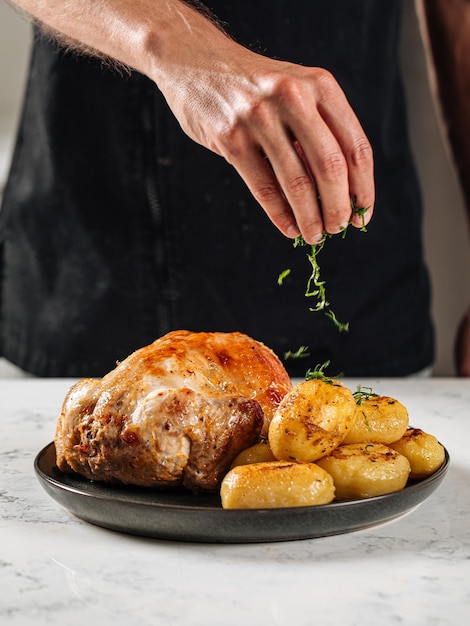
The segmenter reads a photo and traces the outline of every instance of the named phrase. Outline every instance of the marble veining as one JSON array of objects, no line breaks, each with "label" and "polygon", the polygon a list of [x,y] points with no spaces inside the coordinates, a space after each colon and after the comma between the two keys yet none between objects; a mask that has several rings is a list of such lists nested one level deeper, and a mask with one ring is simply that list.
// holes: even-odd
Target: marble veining
[{"label": "marble veining", "polygon": [[0,623],[5,626],[98,624],[107,625],[264,626],[292,624],[307,626],[319,623],[326,626],[383,624],[466,626],[470,613],[470,456],[467,449],[470,438],[470,381],[453,379],[346,381],[353,388],[360,383],[397,398],[409,408],[411,423],[437,435],[451,454],[451,465],[444,483],[428,500],[401,518],[367,530],[313,540],[265,544],[227,545],[170,542],[130,536],[95,527],[72,516],[47,495],[34,475],[33,462],[38,451],[51,441],[63,397],[72,380],[0,380]]}]

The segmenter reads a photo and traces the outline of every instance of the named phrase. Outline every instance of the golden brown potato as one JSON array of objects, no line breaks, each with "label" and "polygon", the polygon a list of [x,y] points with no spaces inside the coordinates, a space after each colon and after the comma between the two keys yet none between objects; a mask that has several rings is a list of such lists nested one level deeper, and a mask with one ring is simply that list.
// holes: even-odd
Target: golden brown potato
[{"label": "golden brown potato", "polygon": [[327,382],[319,379],[313,379],[298,383],[283,399],[275,412],[269,428],[268,438],[272,451],[277,459],[311,462],[326,455],[341,443],[353,423],[356,403],[351,391],[338,381]]},{"label": "golden brown potato", "polygon": [[389,493],[400,490],[405,487],[410,471],[410,465],[407,458],[382,443],[356,443],[338,446],[332,453],[316,462],[321,467],[331,475],[335,484],[337,500],[352,499],[360,499]]},{"label": "golden brown potato", "polygon": [[444,448],[438,441],[436,437],[419,429],[409,428],[399,440],[390,444],[391,447],[407,458],[410,464],[411,468],[410,478],[416,480],[422,479],[429,476],[439,469],[445,460],[445,452]]},{"label": "golden brown potato", "polygon": [[329,474],[315,464],[284,461],[269,462],[244,465],[240,465],[230,470],[223,479],[221,487],[222,506],[226,509],[242,508],[242,509],[310,506],[329,503],[334,499],[335,491],[333,480]]},{"label": "golden brown potato", "polygon": [[355,412],[356,414],[354,424],[347,434],[343,441],[344,444],[372,441],[387,444],[398,440],[405,432],[409,424],[409,419],[408,412],[405,406],[396,400],[387,396],[377,396],[363,399],[357,404]]},{"label": "golden brown potato", "polygon": [[262,441],[247,448],[238,454],[231,464],[231,468],[236,466],[262,462],[275,461],[276,459],[267,441]]}]

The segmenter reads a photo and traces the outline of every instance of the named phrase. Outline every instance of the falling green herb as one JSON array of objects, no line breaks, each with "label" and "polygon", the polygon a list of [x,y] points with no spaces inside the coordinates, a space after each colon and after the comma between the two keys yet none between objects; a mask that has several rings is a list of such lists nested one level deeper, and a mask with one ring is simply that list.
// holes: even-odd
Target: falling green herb
[{"label": "falling green herb", "polygon": [[[308,309],[313,312],[323,311],[326,316],[331,319],[340,332],[349,332],[349,322],[344,323],[339,321],[335,313],[330,309],[326,294],[325,281],[321,280],[320,273],[320,267],[318,261],[318,256],[325,244],[326,240],[333,235],[325,232],[320,242],[316,244],[310,244],[310,251],[306,253],[311,266],[311,274],[307,281],[305,296],[315,300],[315,304]],[[365,215],[370,207],[357,207],[356,202],[356,197],[351,198],[351,217],[350,222],[355,215],[362,216],[362,226],[360,230],[363,232],[367,232],[365,224]],[[308,246],[301,234],[293,240],[293,247]],[[279,274],[277,284],[282,285],[285,278],[292,272],[289,268]],[[344,228],[342,232],[342,237],[344,238],[348,228]]]},{"label": "falling green herb", "polygon": [[340,333],[341,332],[348,332],[349,330],[349,322],[343,323],[339,321],[333,311],[329,310],[324,314],[328,317],[331,318],[334,323],[337,327]]},{"label": "falling green herb", "polygon": [[[321,280],[320,275],[320,268],[317,257],[323,248],[327,239],[333,235],[325,233],[321,241],[317,244],[310,244],[310,252],[306,253],[311,266],[311,274],[307,281],[305,296],[315,300],[315,304],[308,309],[313,312],[324,311],[325,315],[331,319],[341,333],[349,331],[349,323],[343,323],[338,320],[334,312],[330,309],[328,309],[329,305],[326,294],[325,281]],[[305,246],[309,246],[301,235],[294,239],[294,247]],[[281,285],[286,277],[290,274],[291,269],[282,271],[278,278],[278,284]]]},{"label": "falling green herb", "polygon": [[279,274],[278,279],[277,278],[278,285],[282,285],[284,281],[284,279],[291,273],[291,269],[287,269],[285,270]]},{"label": "falling green herb", "polygon": [[309,357],[310,355],[308,346],[300,346],[298,350],[294,352],[290,351],[287,351],[284,355],[285,360],[289,359],[296,359]]},{"label": "falling green herb", "polygon": [[[316,298],[316,304],[314,307],[310,307],[310,310],[314,312],[322,310],[329,306],[326,297],[325,282],[320,279],[320,269],[317,258],[318,255],[323,248],[329,235],[325,234],[319,243],[311,245],[311,252],[306,254],[312,268],[311,274],[307,282],[305,296]],[[307,245],[302,236],[298,236],[294,242],[294,247]]]}]

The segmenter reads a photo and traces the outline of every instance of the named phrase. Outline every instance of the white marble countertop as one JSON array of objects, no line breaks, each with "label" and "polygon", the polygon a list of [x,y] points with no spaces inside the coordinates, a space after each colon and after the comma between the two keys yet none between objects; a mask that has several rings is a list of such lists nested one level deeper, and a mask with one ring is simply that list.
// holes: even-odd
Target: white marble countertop
[{"label": "white marble countertop", "polygon": [[[402,401],[409,409],[411,423],[436,435],[450,452],[451,464],[443,484],[420,506],[401,518],[371,529],[327,538],[279,543],[225,545],[169,542],[126,535],[102,529],[76,519],[47,495],[34,475],[33,462],[38,451],[51,441],[62,399],[71,380],[0,380],[0,624],[5,625],[117,625],[254,626],[294,624],[299,625],[376,625],[409,624],[415,626],[468,625],[470,610],[470,380],[451,379],[359,381]],[[346,381],[354,390],[358,381]]]}]

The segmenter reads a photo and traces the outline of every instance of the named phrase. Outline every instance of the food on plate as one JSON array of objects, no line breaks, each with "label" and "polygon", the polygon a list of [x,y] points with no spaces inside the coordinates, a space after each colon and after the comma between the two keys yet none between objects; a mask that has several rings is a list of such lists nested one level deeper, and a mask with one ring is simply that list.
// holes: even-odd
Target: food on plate
[{"label": "food on plate", "polygon": [[334,499],[335,491],[332,477],[317,465],[312,463],[300,463],[292,461],[272,461],[268,462],[240,465],[230,470],[224,478],[221,487],[221,494],[222,506],[227,509],[238,508],[242,509],[310,506],[329,503]]},{"label": "food on plate", "polygon": [[58,468],[63,471],[74,471],[92,480],[147,486],[176,486],[181,484],[194,491],[217,490],[224,475],[237,454],[258,441],[267,429],[276,407],[293,385],[284,367],[273,351],[261,343],[241,333],[192,333],[188,331],[174,331],[130,355],[102,379],[85,379],[75,384],[67,393],[56,428],[55,441]]},{"label": "food on plate", "polygon": [[354,393],[340,381],[326,377],[321,368],[307,371],[307,379],[294,386],[280,360],[270,348],[242,333],[173,331],[130,355],[102,379],[83,379],[71,387],[64,400],[54,439],[57,467],[64,472],[73,471],[90,480],[160,488],[184,486],[196,493],[220,491],[222,506],[226,508],[261,508],[310,506],[346,499],[358,499],[392,492],[404,488],[409,478],[421,479],[435,472],[444,462],[445,450],[433,435],[408,427],[408,411],[398,400],[359,389]]},{"label": "food on plate", "polygon": [[388,444],[393,442],[402,437],[409,425],[409,418],[407,409],[403,404],[393,398],[386,396],[378,396],[374,394],[366,397],[362,397],[357,400],[354,423],[344,438],[343,443],[358,443],[372,441]]},{"label": "food on plate", "polygon": [[231,465],[232,468],[236,466],[277,460],[270,447],[268,441],[262,440],[239,453],[233,461]]},{"label": "food on plate", "polygon": [[[408,427],[409,416],[406,407],[395,399],[388,396],[379,396],[367,388],[360,387],[353,393],[336,380],[325,377],[320,368],[312,373],[312,379],[300,383],[287,393],[277,409],[270,424],[267,444],[256,444],[239,455],[232,465],[252,463],[249,469],[241,470],[240,487],[237,483],[236,499],[228,500],[231,507],[259,507],[273,498],[271,485],[265,477],[266,467],[273,464],[262,462],[261,453],[268,455],[271,451],[278,460],[294,461],[299,465],[318,465],[330,475],[336,490],[334,500],[361,499],[390,493],[404,489],[409,478],[424,478],[438,469],[444,461],[444,449],[433,436]],[[275,506],[292,506],[289,488],[286,493],[276,491]],[[307,487],[307,472],[303,477],[303,488]],[[244,493],[254,485],[250,498]]]},{"label": "food on plate", "polygon": [[341,445],[328,455],[315,462],[331,475],[335,486],[337,500],[354,499],[359,499],[386,494],[403,489],[407,482],[410,472],[410,463],[406,457],[384,444],[367,442]]},{"label": "food on plate", "polygon": [[351,390],[338,381],[313,378],[299,383],[286,394],[274,413],[268,432],[268,440],[275,457],[280,460],[293,460],[312,462],[326,455],[341,443],[354,422],[356,403]]},{"label": "food on plate", "polygon": [[445,452],[444,448],[439,442],[436,437],[417,428],[409,428],[399,440],[390,444],[390,446],[408,459],[411,467],[410,479],[417,480],[423,479],[431,475],[441,467],[445,459]]}]

